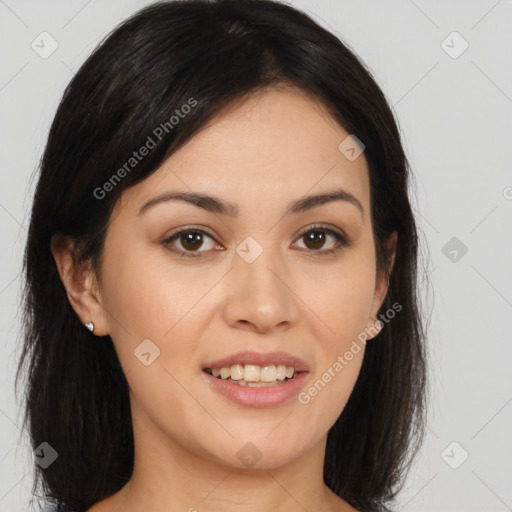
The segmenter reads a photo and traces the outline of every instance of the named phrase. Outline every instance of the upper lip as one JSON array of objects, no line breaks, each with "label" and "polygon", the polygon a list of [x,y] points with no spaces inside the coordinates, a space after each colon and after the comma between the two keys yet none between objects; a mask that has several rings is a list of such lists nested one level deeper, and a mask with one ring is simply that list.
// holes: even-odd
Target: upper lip
[{"label": "upper lip", "polygon": [[235,364],[242,364],[240,365],[250,364],[260,366],[279,365],[283,365],[294,368],[297,373],[310,371],[306,362],[298,357],[284,352],[274,352],[262,353],[251,351],[242,351],[224,358],[204,364],[202,370],[216,368],[229,367]]}]

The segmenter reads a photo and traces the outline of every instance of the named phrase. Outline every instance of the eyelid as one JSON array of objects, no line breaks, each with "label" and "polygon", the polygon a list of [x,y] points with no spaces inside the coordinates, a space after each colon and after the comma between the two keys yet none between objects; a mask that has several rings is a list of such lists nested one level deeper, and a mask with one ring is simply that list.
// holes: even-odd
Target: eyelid
[{"label": "eyelid", "polygon": [[318,223],[314,223],[307,226],[299,231],[295,236],[295,238],[299,238],[303,236],[307,233],[311,231],[317,230],[321,230],[334,235],[337,235],[343,238],[348,242],[348,238],[343,231],[339,228],[325,224]]},{"label": "eyelid", "polygon": [[205,228],[201,226],[189,225],[184,226],[174,230],[169,234],[164,237],[163,243],[167,242],[171,239],[183,233],[190,232],[197,232],[203,234],[205,234],[211,238],[218,243],[215,235],[211,233]]}]

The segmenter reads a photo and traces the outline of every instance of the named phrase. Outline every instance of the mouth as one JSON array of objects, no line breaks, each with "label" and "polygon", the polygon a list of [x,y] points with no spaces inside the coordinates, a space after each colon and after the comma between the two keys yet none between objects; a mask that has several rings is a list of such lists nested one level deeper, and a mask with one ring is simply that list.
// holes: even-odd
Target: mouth
[{"label": "mouth", "polygon": [[202,372],[211,390],[238,405],[254,408],[270,408],[285,404],[300,392],[304,385],[309,374],[309,366],[303,359],[284,352],[270,352],[264,353],[246,350],[218,360],[205,363],[202,368]]},{"label": "mouth", "polygon": [[298,375],[306,372],[298,370],[292,366],[280,365],[270,365],[262,366],[246,364],[233,364],[235,365],[213,368],[207,368],[202,371],[217,379],[222,380],[244,387],[270,387],[282,385],[286,382],[294,379]]},{"label": "mouth", "polygon": [[[309,372],[305,371],[295,373],[292,367],[293,375],[287,378],[285,370],[284,379],[277,379],[265,383],[261,378],[267,379],[265,374],[256,380],[256,376],[245,376],[245,365],[244,370],[244,378],[236,380],[231,377],[231,372],[226,372],[226,367],[220,368],[207,368],[202,371],[206,382],[212,391],[233,403],[245,407],[261,409],[277,407],[285,404],[296,398],[305,385]],[[219,374],[214,377],[214,373],[223,372],[224,378]],[[254,370],[249,367],[249,372]],[[282,378],[282,372],[278,375]]]}]

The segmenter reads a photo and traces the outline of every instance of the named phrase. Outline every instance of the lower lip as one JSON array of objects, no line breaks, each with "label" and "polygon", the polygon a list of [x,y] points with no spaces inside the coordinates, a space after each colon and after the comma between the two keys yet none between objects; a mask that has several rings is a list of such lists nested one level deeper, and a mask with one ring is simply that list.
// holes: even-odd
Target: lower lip
[{"label": "lower lip", "polygon": [[293,397],[296,397],[302,388],[308,374],[308,372],[302,372],[290,379],[285,380],[283,384],[279,384],[275,386],[261,387],[253,387],[241,386],[222,379],[217,378],[203,371],[202,372],[210,386],[218,392],[235,403],[246,407],[259,408],[266,408],[275,407],[284,404]]}]

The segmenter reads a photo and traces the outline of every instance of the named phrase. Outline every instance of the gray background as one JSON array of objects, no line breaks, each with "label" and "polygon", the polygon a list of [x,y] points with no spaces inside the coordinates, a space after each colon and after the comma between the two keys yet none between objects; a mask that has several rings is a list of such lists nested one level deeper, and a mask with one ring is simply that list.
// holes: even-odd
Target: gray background
[{"label": "gray background", "polygon": [[[395,110],[414,175],[411,191],[421,231],[422,259],[420,266],[425,309],[431,316],[429,339],[431,385],[428,436],[398,502],[400,511],[512,511],[512,376],[512,272],[511,268],[512,206],[512,30],[512,0],[458,1],[395,0],[386,2],[346,0],[297,0],[289,3],[308,12],[320,23],[343,38],[369,66]],[[29,509],[32,459],[13,389],[19,327],[20,266],[34,184],[31,180],[44,146],[47,131],[65,86],[98,41],[119,22],[150,1],[32,1],[0,0],[0,92],[2,153],[0,199],[0,334],[2,342],[0,357],[0,511],[19,512]],[[30,47],[33,40],[42,47],[40,35],[45,30],[58,42],[57,51],[44,59]],[[44,48],[52,48],[46,38]]]}]

